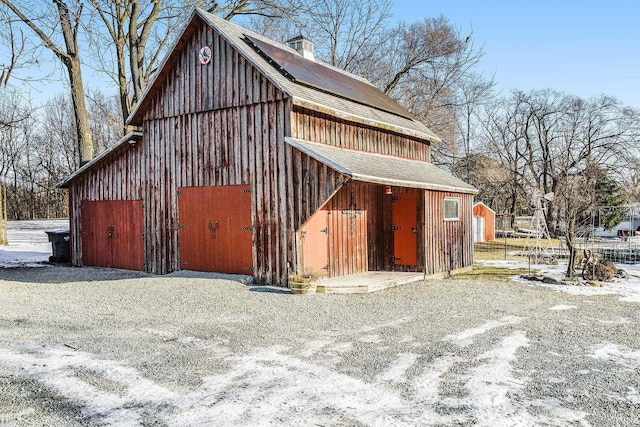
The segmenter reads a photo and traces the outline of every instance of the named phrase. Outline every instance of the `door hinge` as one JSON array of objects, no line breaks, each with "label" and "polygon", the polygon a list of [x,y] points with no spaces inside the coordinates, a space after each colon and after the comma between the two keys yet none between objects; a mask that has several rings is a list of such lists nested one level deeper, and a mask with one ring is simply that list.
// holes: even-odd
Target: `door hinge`
[{"label": "door hinge", "polygon": [[252,271],[255,269],[252,267],[244,267],[243,270]]},{"label": "door hinge", "polygon": [[186,193],[183,191],[177,191],[177,195],[183,195]]},{"label": "door hinge", "polygon": [[188,226],[178,224],[176,227],[176,230],[179,230],[187,227]]},{"label": "door hinge", "polygon": [[179,264],[182,265],[187,265],[190,263],[181,261],[180,262]]},{"label": "door hinge", "polygon": [[394,202],[398,200],[401,200],[402,198],[403,197],[396,196],[392,196],[391,200],[393,201],[391,202]]},{"label": "door hinge", "polygon": [[242,230],[248,231],[252,231],[253,229],[253,227],[243,227]]},{"label": "door hinge", "polygon": [[392,225],[392,226],[391,230],[393,231],[400,230],[403,228],[401,227],[397,227],[399,226]]},{"label": "door hinge", "polygon": [[145,205],[143,204],[142,203],[139,207],[139,208],[144,209]]},{"label": "door hinge", "polygon": [[321,234],[322,233],[328,234],[329,230],[328,227],[324,227],[326,228],[320,230]]},{"label": "door hinge", "polygon": [[398,257],[392,256],[391,258],[391,262],[395,263],[395,261],[401,260],[403,259]]},{"label": "door hinge", "polygon": [[246,190],[241,190],[242,193],[251,193],[251,190],[249,189],[244,189]]}]

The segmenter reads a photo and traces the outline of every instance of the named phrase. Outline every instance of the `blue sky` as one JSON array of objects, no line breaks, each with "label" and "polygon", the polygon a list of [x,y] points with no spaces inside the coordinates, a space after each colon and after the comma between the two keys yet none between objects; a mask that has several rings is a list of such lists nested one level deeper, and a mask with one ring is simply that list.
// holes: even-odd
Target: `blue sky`
[{"label": "blue sky", "polygon": [[[464,36],[472,31],[476,46],[482,47],[485,54],[480,65],[488,76],[495,73],[498,88],[505,94],[511,89],[553,88],[586,98],[603,93],[615,96],[631,107],[640,108],[640,0],[555,0],[524,1],[520,0],[393,0],[393,20],[411,23],[426,17],[445,16]],[[37,102],[43,102],[51,96],[64,90],[61,83],[49,82],[45,85],[35,84],[31,91],[32,98]],[[100,77],[87,68],[84,81],[87,86],[102,86],[95,79]],[[60,71],[53,77],[66,81],[66,76]]]},{"label": "blue sky", "polygon": [[482,46],[485,54],[480,65],[487,74],[495,74],[498,87],[505,93],[514,88],[527,91],[536,88],[553,88],[586,98],[603,93],[615,96],[631,107],[640,108],[640,0],[581,0],[496,1],[448,0],[393,0],[394,20],[413,22],[424,17],[444,16],[464,34],[473,33],[476,46]]}]

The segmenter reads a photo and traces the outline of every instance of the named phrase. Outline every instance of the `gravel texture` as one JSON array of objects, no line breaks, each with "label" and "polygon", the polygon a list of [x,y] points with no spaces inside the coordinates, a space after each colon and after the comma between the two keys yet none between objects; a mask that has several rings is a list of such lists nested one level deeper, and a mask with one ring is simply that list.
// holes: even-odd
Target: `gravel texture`
[{"label": "gravel texture", "polygon": [[640,305],[619,301],[616,296],[575,296],[515,282],[441,280],[412,284],[367,295],[291,295],[286,289],[255,286],[205,274],[158,276],[107,269],[59,267],[51,268],[0,269],[0,426],[160,425],[481,425],[640,426]]}]

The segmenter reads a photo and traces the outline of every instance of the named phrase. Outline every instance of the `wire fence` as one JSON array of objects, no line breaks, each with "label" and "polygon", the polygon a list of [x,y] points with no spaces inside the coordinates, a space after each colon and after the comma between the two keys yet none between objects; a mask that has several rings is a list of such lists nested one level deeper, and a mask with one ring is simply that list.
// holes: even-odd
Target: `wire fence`
[{"label": "wire fence", "polygon": [[[640,237],[631,236],[618,239],[603,239],[599,238],[581,239],[575,244],[579,255],[587,251],[593,254],[599,254],[602,258],[610,260],[616,263],[635,264],[640,262]],[[497,238],[496,240],[487,242],[478,242],[474,244],[474,248],[477,255],[492,253],[494,258],[520,256],[527,257],[529,250],[526,246],[526,238]],[[563,239],[554,239],[544,249],[558,259],[568,259],[569,251]]]}]

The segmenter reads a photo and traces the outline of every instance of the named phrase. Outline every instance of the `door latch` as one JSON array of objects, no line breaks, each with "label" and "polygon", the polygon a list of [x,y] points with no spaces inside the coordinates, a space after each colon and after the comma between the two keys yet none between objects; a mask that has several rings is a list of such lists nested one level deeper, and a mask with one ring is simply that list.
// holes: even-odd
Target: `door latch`
[{"label": "door latch", "polygon": [[114,227],[113,225],[109,225],[108,228],[108,237],[111,238],[113,237],[114,233]]},{"label": "door latch", "polygon": [[217,232],[219,228],[219,224],[218,221],[215,221],[215,226],[213,225],[211,221],[209,221],[208,224],[208,229],[212,234],[212,238],[215,239],[217,238]]}]

